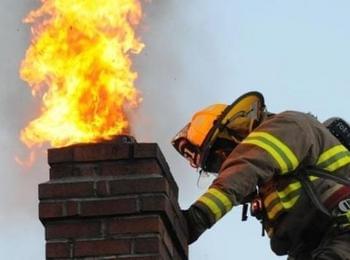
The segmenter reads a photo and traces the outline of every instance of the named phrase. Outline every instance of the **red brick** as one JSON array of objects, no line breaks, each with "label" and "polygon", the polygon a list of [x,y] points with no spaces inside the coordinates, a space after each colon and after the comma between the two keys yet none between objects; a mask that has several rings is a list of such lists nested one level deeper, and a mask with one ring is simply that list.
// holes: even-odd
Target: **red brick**
[{"label": "red brick", "polygon": [[136,198],[119,198],[115,199],[101,200],[83,201],[80,204],[81,216],[94,216],[115,215],[126,214],[131,213],[135,213],[138,211]]},{"label": "red brick", "polygon": [[63,215],[63,203],[57,202],[56,204],[55,202],[49,203],[40,202],[39,205],[39,218],[42,220],[51,218],[62,217]]},{"label": "red brick", "polygon": [[58,218],[72,216],[78,216],[79,214],[79,205],[77,201],[63,201],[61,202],[40,202],[39,205],[39,217],[42,221],[45,220],[54,218]]},{"label": "red brick", "polygon": [[145,215],[147,216],[127,217],[122,217],[116,218],[109,220],[107,220],[106,225],[106,229],[109,235],[125,234],[130,234],[159,233],[163,232],[164,228],[161,217],[158,215]]},{"label": "red brick", "polygon": [[66,163],[64,164],[58,164],[50,168],[50,180],[76,176],[78,174],[78,170],[80,169],[76,169],[73,164]]},{"label": "red brick", "polygon": [[[177,245],[174,245],[174,238],[170,237],[166,229],[162,219],[159,215],[143,215],[145,216],[129,217],[123,217],[111,219],[106,221],[106,226],[107,234],[112,236],[119,235],[128,235],[130,236],[134,234],[138,236],[143,235],[158,235],[163,243],[164,249],[171,257],[171,259],[186,259],[186,257],[182,258],[179,257],[180,253],[176,251],[180,250]],[[182,246],[188,246],[183,244]],[[138,251],[137,253],[143,253]]]},{"label": "red brick", "polygon": [[93,177],[98,176],[99,168],[98,164],[96,163],[66,163],[62,164],[53,164],[50,169],[50,180],[54,180],[59,179],[77,177]]},{"label": "red brick", "polygon": [[48,242],[46,245],[46,258],[58,258],[71,257],[71,244],[70,244],[67,242]]},{"label": "red brick", "polygon": [[[140,198],[141,202],[141,211],[147,211],[145,212],[154,211],[167,211],[171,207],[169,199],[164,195],[162,194],[154,194],[150,195],[147,195],[143,196]],[[169,217],[173,218],[173,214],[172,213]]]},{"label": "red brick", "polygon": [[64,162],[72,162],[73,160],[73,151],[72,147],[64,147],[62,148],[58,148],[48,149],[48,162],[50,165],[55,163]]},{"label": "red brick", "polygon": [[132,145],[128,144],[99,143],[95,144],[80,144],[67,147],[63,148],[53,149],[49,149],[48,156],[48,162],[51,166],[58,163],[84,162],[103,161],[114,160],[118,160],[131,158],[132,154]]},{"label": "red brick", "polygon": [[150,238],[144,238],[136,239],[135,241],[134,248],[134,252],[137,253],[156,253],[160,252],[160,248],[161,240],[159,237],[154,237]]},{"label": "red brick", "polygon": [[187,240],[187,231],[183,217],[181,214],[178,204],[171,204],[169,200],[165,195],[161,194],[155,194],[153,195],[141,196],[140,201],[141,212],[158,212],[162,214],[168,222],[170,224],[171,230],[169,230],[169,234],[174,234],[174,239],[176,239],[181,247],[182,252],[186,255],[188,254],[187,249],[188,251]]},{"label": "red brick", "polygon": [[132,146],[127,144],[121,144],[101,143],[98,144],[94,144],[83,146],[79,146],[75,147],[74,152],[74,160],[80,162],[101,161],[128,159],[131,157],[131,150]]},{"label": "red brick", "polygon": [[134,175],[163,175],[162,170],[159,165],[155,159],[141,159],[139,160],[123,160],[111,163],[112,162],[104,162],[100,164],[101,169],[100,176],[126,176],[130,177]]},{"label": "red brick", "polygon": [[168,182],[164,179],[166,178],[138,178],[136,179],[118,180],[109,182],[110,192],[110,194],[114,195],[123,194],[128,194],[149,193],[154,193],[161,192],[167,194],[169,194],[169,187]]},{"label": "red brick", "polygon": [[157,143],[138,143],[134,145],[133,155],[135,159],[137,159],[156,158],[158,162],[159,162],[163,169],[163,170],[170,171],[170,169]]},{"label": "red brick", "polygon": [[170,172],[170,170],[169,166],[166,161],[164,156],[161,151],[157,143],[139,143],[134,145],[134,153],[133,151],[134,158],[138,159],[143,158],[156,158],[159,164],[160,164],[164,171]]},{"label": "red brick", "polygon": [[140,175],[144,176],[149,175],[164,175],[162,170],[156,159],[149,158],[149,159],[128,160],[108,161],[99,162],[91,163],[77,163],[73,165],[69,164],[55,164],[51,166],[50,171],[50,180],[62,179],[67,178],[78,177],[104,177],[108,176],[119,177],[131,177],[136,175]]},{"label": "red brick", "polygon": [[161,235],[162,241],[165,246],[165,247],[169,253],[172,257],[173,260],[175,258],[172,256],[176,255],[177,249],[178,251],[178,246],[173,244],[175,243],[175,239],[168,234],[170,233],[166,230],[164,225],[164,232],[161,233]]},{"label": "red brick", "polygon": [[136,239],[134,242],[134,252],[136,255],[139,254],[158,254],[161,260],[176,260],[170,256],[163,243],[160,236],[155,236],[153,237]]},{"label": "red brick", "polygon": [[161,153],[159,148],[158,144],[154,143],[138,143],[134,145],[133,157],[136,158],[157,158],[160,153]]},{"label": "red brick", "polygon": [[93,221],[88,221],[76,220],[78,221],[66,222],[53,222],[46,225],[46,239],[48,240],[62,238],[98,238],[101,234],[101,222]]},{"label": "red brick", "polygon": [[128,260],[164,260],[163,256],[159,255],[161,254],[155,253],[157,254],[147,254],[146,256],[142,255],[136,255],[125,257],[127,256],[120,257],[117,259]]},{"label": "red brick", "polygon": [[96,240],[82,241],[78,241],[75,243],[74,252],[74,256],[76,257],[103,256],[116,255],[127,254],[131,252],[131,242],[128,240],[125,239],[121,240]]},{"label": "red brick", "polygon": [[171,221],[177,221],[177,226],[178,224],[179,229],[184,230],[186,229],[186,225],[185,220],[181,212],[181,210],[178,204],[179,203],[174,203],[174,201],[170,201],[167,197],[166,195],[160,193],[156,193],[154,194],[150,194],[144,195],[140,197],[141,207],[141,211],[161,211],[167,214]]},{"label": "red brick", "polygon": [[65,167],[61,165],[55,165],[51,167],[52,174],[55,180],[56,179],[74,177],[83,177],[106,176],[113,176],[144,175],[164,175],[162,170],[159,164],[155,158],[150,158],[146,159],[129,160],[111,161],[104,161],[96,163],[78,163],[73,166]]},{"label": "red brick", "polygon": [[170,171],[169,165],[166,161],[164,156],[161,151],[159,147],[156,143],[139,143],[134,145],[134,158],[138,159],[141,158],[156,158],[158,163],[160,166],[162,170],[164,176],[166,176],[172,187],[171,187],[175,192],[176,199],[178,196],[178,187]]},{"label": "red brick", "polygon": [[180,254],[181,253],[177,250],[173,250],[173,252],[172,259],[175,260],[181,260],[188,259],[188,252],[186,255]]},{"label": "red brick", "polygon": [[97,196],[101,196],[102,197],[106,196],[110,196],[110,192],[109,181],[100,181],[96,183],[96,192]]},{"label": "red brick", "polygon": [[80,214],[79,205],[79,201],[69,200],[65,202],[64,207],[64,216],[78,216]]},{"label": "red brick", "polygon": [[39,187],[39,199],[43,200],[53,198],[53,199],[70,198],[95,197],[94,186],[94,182],[71,182],[69,183],[48,183],[40,184]]}]

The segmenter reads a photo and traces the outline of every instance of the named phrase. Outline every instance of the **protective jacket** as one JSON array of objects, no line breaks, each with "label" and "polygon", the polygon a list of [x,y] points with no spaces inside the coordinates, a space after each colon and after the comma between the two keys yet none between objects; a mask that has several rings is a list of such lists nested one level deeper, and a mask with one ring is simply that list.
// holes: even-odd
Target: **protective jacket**
[{"label": "protective jacket", "polygon": [[334,175],[345,176],[350,176],[350,152],[331,134],[327,128],[311,115],[292,111],[287,111],[269,117],[244,139],[232,152],[223,164],[217,177],[206,193],[201,196],[192,206],[192,207],[204,213],[210,227],[229,211],[232,207],[243,203],[253,193],[257,191],[263,202],[264,210],[263,225],[271,239],[272,250],[279,255],[289,254],[301,246],[313,243],[317,244],[326,230],[332,223],[312,203],[302,187],[302,185],[295,176],[300,173],[305,175],[312,181],[321,202],[331,211],[342,199],[350,197],[350,188],[330,180],[313,176],[310,169],[320,169]]}]

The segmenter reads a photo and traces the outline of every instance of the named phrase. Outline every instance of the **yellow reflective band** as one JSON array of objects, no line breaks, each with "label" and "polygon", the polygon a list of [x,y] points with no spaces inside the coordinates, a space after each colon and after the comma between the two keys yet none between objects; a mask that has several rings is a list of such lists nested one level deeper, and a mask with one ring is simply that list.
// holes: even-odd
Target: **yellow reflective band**
[{"label": "yellow reflective band", "polygon": [[200,197],[197,201],[204,205],[210,212],[214,217],[216,221],[218,220],[230,210],[232,209],[233,205],[233,204],[227,194],[226,194],[222,191],[219,189],[214,188],[210,188],[207,192]]},{"label": "yellow reflective band", "polygon": [[288,209],[292,208],[298,200],[300,196],[298,195],[296,196],[292,199],[286,202],[281,201],[281,202],[283,206],[283,208]]},{"label": "yellow reflective band", "polygon": [[315,181],[315,180],[319,179],[319,177],[313,176],[309,176],[309,178],[311,181]]},{"label": "yellow reflective band", "polygon": [[285,144],[277,138],[274,136],[268,133],[264,132],[258,132],[254,133],[254,132],[249,136],[256,137],[254,136],[259,136],[263,137],[267,139],[273,143],[280,149],[282,150],[292,164],[292,170],[296,169],[299,164],[299,162],[296,156],[292,150]]},{"label": "yellow reflective band", "polygon": [[336,161],[330,165],[325,168],[328,171],[332,172],[350,163],[350,156],[346,156],[348,157],[344,157]]},{"label": "yellow reflective band", "polygon": [[208,190],[208,194],[209,193],[216,197],[224,206],[227,212],[232,209],[233,205],[231,201],[227,195],[220,190],[215,188],[211,188]]},{"label": "yellow reflective band", "polygon": [[280,213],[283,209],[283,207],[281,203],[277,203],[271,210],[267,212],[268,214],[268,218],[271,220],[273,220],[279,212]]},{"label": "yellow reflective band", "polygon": [[258,146],[268,152],[277,162],[278,163],[282,173],[287,172],[288,168],[286,164],[279,154],[272,148],[266,144],[258,140],[253,140],[255,139],[249,140],[245,139],[242,143],[251,144]]},{"label": "yellow reflective band", "polygon": [[274,205],[270,205],[273,206],[271,210],[268,211],[268,216],[270,219],[274,219],[279,212],[283,210],[289,209],[294,206],[299,197],[298,195],[289,200],[287,200],[288,196],[293,192],[299,190],[301,187],[300,183],[293,183],[289,185],[283,190],[283,191],[275,193],[275,192],[269,195],[264,202],[265,202],[265,207],[267,208],[269,207],[271,202],[273,202],[274,199],[279,198],[279,202]]},{"label": "yellow reflective band", "polygon": [[280,201],[279,197],[277,196],[277,192],[272,192],[274,193],[269,194],[264,201],[264,205],[267,213],[268,218],[271,220],[276,217],[276,216],[279,212],[283,210],[283,206]]},{"label": "yellow reflective band", "polygon": [[317,162],[317,164],[320,164],[326,161],[337,154],[342,152],[347,151],[346,147],[345,147],[342,145],[338,145],[329,149],[322,153]]},{"label": "yellow reflective band", "polygon": [[301,187],[301,183],[299,182],[295,182],[290,184],[283,190],[278,192],[279,197],[282,199],[283,199],[288,196],[288,195],[294,191],[299,190]]},{"label": "yellow reflective band", "polygon": [[241,143],[253,144],[258,146],[268,152],[275,160],[278,164],[281,170],[282,174],[296,169],[299,164],[299,162],[296,156],[290,148],[285,144],[277,138],[270,134],[265,132],[253,132]]},{"label": "yellow reflective band", "polygon": [[322,153],[320,157],[317,162],[317,166],[328,171],[332,172],[350,163],[350,153],[345,146],[341,145],[337,145]]},{"label": "yellow reflective band", "polygon": [[264,200],[264,204],[266,209],[267,208],[273,200],[277,198],[278,197],[276,192],[271,192]]},{"label": "yellow reflective band", "polygon": [[[300,182],[294,182],[292,183],[291,183],[285,188],[282,191],[272,192],[264,199],[264,204],[266,211],[267,209],[267,214],[270,220],[272,220],[281,212],[279,211],[287,210],[291,209],[296,203],[298,200],[300,196],[298,192],[301,188],[302,186]],[[314,181],[318,179],[318,177],[313,176],[309,176],[309,180]]]},{"label": "yellow reflective band", "polygon": [[217,205],[217,204],[210,199],[206,197],[203,195],[197,200],[200,202],[207,206],[207,207],[211,212],[214,216],[216,221],[220,219],[222,215],[222,211],[221,210]]},{"label": "yellow reflective band", "polygon": [[[302,186],[300,182],[292,182],[294,183],[290,183],[286,188],[281,191],[279,191],[277,192],[279,197],[281,200],[281,202],[285,207],[287,209],[291,208],[295,203],[297,200],[299,196],[298,195],[288,200],[288,198],[292,193],[297,191],[301,189]],[[320,177],[310,176],[309,177],[310,181],[314,181],[318,179]]]},{"label": "yellow reflective band", "polygon": [[349,222],[350,222],[350,211],[347,211],[345,214]]}]

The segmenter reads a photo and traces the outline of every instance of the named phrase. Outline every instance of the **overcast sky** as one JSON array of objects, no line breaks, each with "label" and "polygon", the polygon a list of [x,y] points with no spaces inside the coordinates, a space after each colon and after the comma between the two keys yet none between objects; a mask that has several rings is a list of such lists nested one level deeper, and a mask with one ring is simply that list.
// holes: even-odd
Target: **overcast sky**
[{"label": "overcast sky", "polygon": [[[146,47],[141,55],[135,58],[135,68],[140,75],[136,85],[143,92],[144,102],[134,119],[135,135],[139,141],[158,142],[166,156],[180,189],[180,205],[186,209],[205,189],[196,188],[197,174],[170,146],[170,140],[177,131],[185,125],[195,111],[212,103],[230,103],[238,96],[250,90],[257,90],[263,92],[269,111],[278,112],[289,109],[314,113],[321,120],[336,115],[350,120],[348,89],[350,85],[350,28],[350,1],[298,0],[261,0],[154,0],[145,6],[145,17],[140,32]],[[45,160],[39,160],[29,172],[14,163],[14,155],[26,156],[27,152],[18,139],[19,131],[38,109],[38,102],[32,99],[29,89],[18,77],[18,67],[28,45],[29,28],[20,21],[30,10],[39,5],[39,0],[1,0],[0,7],[0,81],[0,119],[2,123],[0,130],[1,149],[0,164],[2,169],[0,187],[0,259],[44,259],[44,230],[37,218],[37,184],[48,180],[48,167]],[[190,260],[219,259],[260,259],[264,260],[279,259],[270,252],[268,239],[260,237],[261,227],[252,217],[245,223],[240,222],[241,208],[235,208],[216,225],[202,236],[190,249]]]}]

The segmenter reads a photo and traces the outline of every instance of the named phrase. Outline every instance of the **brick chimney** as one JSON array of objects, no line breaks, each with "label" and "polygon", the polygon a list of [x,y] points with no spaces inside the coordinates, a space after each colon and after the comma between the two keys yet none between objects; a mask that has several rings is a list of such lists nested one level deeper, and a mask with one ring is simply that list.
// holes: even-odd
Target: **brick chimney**
[{"label": "brick chimney", "polygon": [[185,222],[181,215],[177,200],[178,196],[178,188],[166,162],[157,144],[136,143],[134,139],[123,135],[113,141],[94,144],[81,144],[58,149],[49,149],[48,154],[48,160],[50,167],[50,181],[39,185],[39,217],[45,227],[46,237],[46,259],[104,259],[145,260],[152,259],[181,260],[188,259],[188,252]]}]

